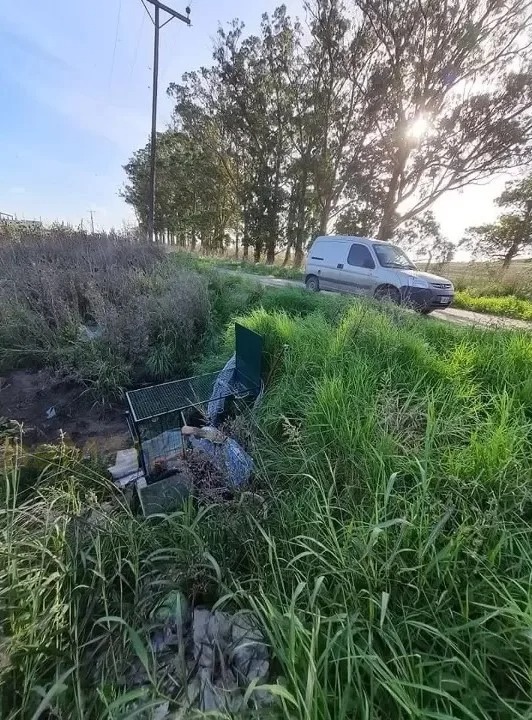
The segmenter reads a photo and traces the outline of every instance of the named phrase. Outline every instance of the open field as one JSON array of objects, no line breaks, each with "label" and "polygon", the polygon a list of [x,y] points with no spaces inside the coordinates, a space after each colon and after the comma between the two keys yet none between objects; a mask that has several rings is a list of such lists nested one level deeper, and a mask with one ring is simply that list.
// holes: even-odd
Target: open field
[{"label": "open field", "polygon": [[[238,428],[257,464],[252,485],[215,503],[194,500],[172,515],[144,519],[105,477],[97,457],[89,460],[67,443],[25,449],[15,426],[2,422],[2,479],[0,601],[0,715],[4,718],[155,718],[184,708],[191,693],[179,654],[163,662],[151,646],[159,604],[171,590],[181,590],[192,605],[254,611],[272,654],[268,674],[246,697],[247,717],[334,720],[354,718],[437,718],[525,720],[530,712],[532,522],[532,339],[530,334],[444,325],[403,311],[339,296],[312,295],[293,288],[272,291],[229,277],[194,272],[186,259],[155,259],[141,275],[149,303],[173,286],[173,274],[200,288],[208,309],[191,358],[189,344],[175,343],[176,373],[217,368],[233,351],[232,318],[240,314],[241,321],[265,337],[265,394],[260,405],[239,418]],[[61,373],[63,344],[50,344],[50,354],[32,352],[27,340],[24,353],[3,353],[3,363],[54,364]],[[118,323],[108,306],[89,327],[101,333],[90,340],[70,340],[76,349],[96,341],[97,352],[116,340],[107,336],[106,321]],[[21,292],[24,321],[48,325],[61,315],[43,315],[48,305],[33,306]],[[154,335],[124,383],[154,377],[145,365],[159,339]],[[107,297],[102,284],[88,282],[75,297]],[[273,702],[268,711],[253,708],[262,684]],[[90,316],[75,313],[70,296],[63,296],[76,327]],[[75,382],[91,387],[80,371]],[[116,398],[120,386],[112,385],[108,396]]]}]

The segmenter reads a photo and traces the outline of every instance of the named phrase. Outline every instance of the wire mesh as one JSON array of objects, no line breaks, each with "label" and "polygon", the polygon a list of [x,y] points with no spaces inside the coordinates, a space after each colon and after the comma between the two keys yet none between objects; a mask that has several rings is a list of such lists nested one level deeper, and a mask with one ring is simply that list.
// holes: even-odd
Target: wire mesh
[{"label": "wire mesh", "polygon": [[226,386],[223,391],[214,394],[214,386],[219,373],[215,372],[204,375],[197,376],[130,391],[126,395],[135,422],[139,422],[168,413],[178,412],[190,407],[203,404],[216,399],[220,399],[234,395],[246,394],[257,389],[254,384],[241,376]]}]

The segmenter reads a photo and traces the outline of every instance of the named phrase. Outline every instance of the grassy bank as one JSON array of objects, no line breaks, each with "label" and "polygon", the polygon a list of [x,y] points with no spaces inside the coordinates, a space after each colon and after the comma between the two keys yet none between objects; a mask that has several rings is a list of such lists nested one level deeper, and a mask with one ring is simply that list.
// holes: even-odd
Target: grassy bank
[{"label": "grassy bank", "polygon": [[299,280],[303,280],[303,270],[288,266],[284,267],[278,264],[268,265],[264,263],[257,263],[234,259],[228,259],[199,256],[195,256],[199,267],[216,268],[222,268],[233,271],[248,274],[252,274],[275,277],[284,279]]},{"label": "grassy bank", "polygon": [[5,372],[17,367],[34,369],[44,367],[55,369],[65,378],[86,386],[96,400],[108,401],[120,397],[123,388],[133,383],[166,378],[170,372],[186,372],[209,332],[211,313],[208,284],[198,276],[173,267],[159,248],[127,238],[108,235],[92,236],[63,230],[38,236],[2,241],[0,247],[0,371]]},{"label": "grassy bank", "polygon": [[532,300],[521,299],[513,295],[499,296],[489,296],[475,295],[467,291],[458,291],[455,296],[454,306],[478,312],[523,320],[528,321],[532,321]]},{"label": "grassy bank", "polygon": [[[532,520],[532,386],[530,380],[532,341],[526,334],[451,328],[396,311],[351,302],[329,315],[331,297],[328,303],[292,317],[274,308],[254,310],[242,320],[265,336],[267,390],[259,410],[245,419],[258,469],[254,490],[264,499],[258,508],[244,492],[221,504],[189,506],[172,517],[144,520],[132,514],[127,503],[72,451],[56,448],[41,467],[38,487],[26,501],[16,493],[29,462],[10,441],[5,450],[4,485],[8,491],[1,519],[3,560],[0,581],[2,640],[1,717],[35,717],[48,705],[50,717],[103,718],[144,717],[131,701],[153,708],[168,698],[177,707],[183,701],[176,684],[163,683],[147,640],[150,614],[169,588],[181,588],[193,602],[252,609],[260,619],[274,658],[269,681],[278,699],[270,716],[297,719],[386,718],[528,718],[530,709]],[[124,684],[125,671],[133,662],[146,667],[146,682],[136,689]],[[227,330],[225,355],[233,343]]]},{"label": "grassy bank", "polygon": [[[528,274],[529,270],[528,265],[518,270],[511,269],[503,274],[495,267],[480,263],[470,266],[451,263],[447,268],[433,271],[448,277],[455,283],[456,291],[454,306],[472,311],[528,321],[532,321],[532,291]],[[303,270],[277,265],[270,265],[225,259],[199,257],[196,261],[197,267],[213,269],[217,267],[243,273],[302,281],[304,276]]]},{"label": "grassy bank", "polygon": [[208,264],[186,254],[168,256],[159,248],[133,239],[109,235],[91,236],[61,230],[53,233],[14,240],[4,239],[0,245],[0,374],[18,368],[38,369],[47,368],[57,371],[59,377],[84,387],[93,399],[103,404],[121,399],[124,389],[143,383],[162,381],[190,374],[198,361],[217,348],[222,328],[236,315],[258,306],[270,309],[287,306],[296,314],[306,314],[320,307],[332,314],[348,302],[341,299],[326,310],[327,301],[289,289],[271,291],[238,277],[220,275]]}]

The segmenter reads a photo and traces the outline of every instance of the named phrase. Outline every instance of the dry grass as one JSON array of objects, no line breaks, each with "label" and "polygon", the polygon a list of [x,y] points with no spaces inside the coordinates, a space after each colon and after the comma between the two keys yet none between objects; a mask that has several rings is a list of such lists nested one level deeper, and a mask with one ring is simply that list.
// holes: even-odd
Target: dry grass
[{"label": "dry grass", "polygon": [[466,290],[473,296],[493,297],[514,296],[519,299],[532,300],[532,260],[518,260],[513,262],[508,269],[503,270],[500,262],[451,263],[444,268],[443,273],[452,280],[458,290]]},{"label": "dry grass", "polygon": [[8,370],[18,366],[40,367],[52,366],[87,385],[98,399],[120,395],[122,387],[147,379],[160,379],[189,369],[192,357],[198,350],[209,325],[210,311],[207,284],[198,274],[174,268],[160,248],[130,238],[104,234],[91,236],[82,233],[61,230],[5,239],[0,242],[0,369]]}]

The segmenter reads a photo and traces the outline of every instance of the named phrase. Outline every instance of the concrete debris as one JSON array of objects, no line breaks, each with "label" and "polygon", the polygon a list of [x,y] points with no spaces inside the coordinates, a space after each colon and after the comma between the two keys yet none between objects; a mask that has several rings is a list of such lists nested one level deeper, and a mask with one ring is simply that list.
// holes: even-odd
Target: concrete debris
[{"label": "concrete debris", "polygon": [[[193,710],[205,712],[235,713],[246,710],[268,707],[274,702],[274,696],[266,690],[254,690],[245,704],[244,699],[247,688],[253,682],[259,685],[269,682],[270,660],[269,650],[255,617],[250,613],[241,612],[233,614],[219,610],[212,611],[206,608],[191,609],[183,593],[173,591],[152,612],[152,619],[157,625],[150,635],[151,647],[156,656],[157,682],[159,688],[164,688],[166,698],[172,698],[170,705],[182,714],[158,714],[156,718],[168,720]],[[147,686],[148,677],[138,664],[133,663],[125,679],[127,686]]]},{"label": "concrete debris", "polygon": [[232,639],[233,651],[232,660],[234,668],[237,674],[237,678],[243,685],[247,685],[254,680],[260,680],[267,677],[269,672],[269,653],[262,634],[252,616],[248,614],[240,614],[234,617],[232,628]]},{"label": "concrete debris", "polygon": [[115,464],[107,469],[112,477],[116,486],[122,489],[136,483],[137,486],[145,484],[144,472],[139,468],[137,452],[135,448],[130,448],[123,450],[119,450],[116,455]]},{"label": "concrete debris", "polygon": [[170,702],[164,702],[156,708],[153,712],[151,720],[165,720],[169,716],[169,712]]},{"label": "concrete debris", "polygon": [[114,480],[118,480],[137,472],[139,468],[137,452],[135,448],[128,448],[130,449],[120,450],[116,453],[115,465],[108,468]]}]

